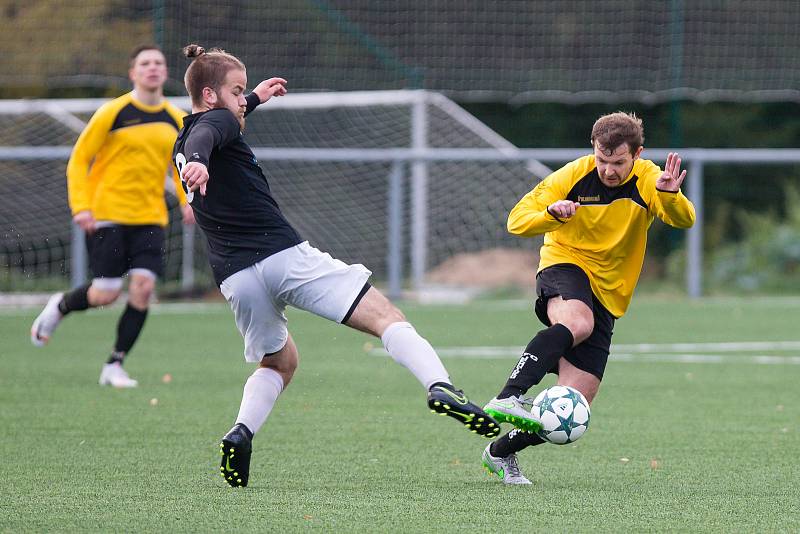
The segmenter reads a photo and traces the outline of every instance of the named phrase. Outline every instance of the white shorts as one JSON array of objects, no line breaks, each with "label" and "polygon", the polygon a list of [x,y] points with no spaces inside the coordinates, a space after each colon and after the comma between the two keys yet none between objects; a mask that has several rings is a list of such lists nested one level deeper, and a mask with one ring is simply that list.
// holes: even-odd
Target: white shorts
[{"label": "white shorts", "polygon": [[245,342],[244,357],[249,362],[259,362],[267,354],[275,353],[283,348],[288,338],[287,321],[284,312],[287,304],[310,312],[333,321],[342,322],[372,273],[361,264],[348,265],[304,242],[273,255],[223,280],[220,289],[234,312],[236,324]]}]

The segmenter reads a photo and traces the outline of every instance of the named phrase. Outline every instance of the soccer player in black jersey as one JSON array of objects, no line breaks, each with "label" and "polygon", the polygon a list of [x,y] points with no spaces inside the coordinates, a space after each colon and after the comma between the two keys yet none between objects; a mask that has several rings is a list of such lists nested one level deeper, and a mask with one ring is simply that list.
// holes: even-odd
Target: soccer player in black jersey
[{"label": "soccer player in black jersey", "polygon": [[535,313],[547,328],[539,332],[528,344],[500,393],[484,407],[500,422],[509,422],[518,428],[486,447],[483,456],[484,466],[509,484],[531,483],[519,472],[515,454],[526,447],[544,443],[535,431],[542,428],[530,412],[530,400],[522,396],[549,372],[558,373],[558,384],[576,388],[591,403],[599,388],[608,358],[614,324],[627,310],[642,267],[648,230],[655,217],[676,228],[690,228],[695,220],[694,206],[679,190],[687,171],[681,171],[679,154],[670,153],[663,170],[651,161],[640,158],[644,140],[642,122],[635,115],[620,112],[600,117],[594,124],[591,135],[593,154],[575,160],[545,178],[513,208],[508,217],[508,230],[515,235],[528,236],[545,235],[537,277]]},{"label": "soccer player in black jersey", "polygon": [[[168,217],[164,196],[165,178],[171,168],[172,149],[185,112],[169,103],[163,96],[163,86],[167,79],[166,61],[161,50],[153,45],[138,46],[131,54],[129,76],[133,84],[132,91],[103,105],[92,117],[76,143],[67,167],[69,202],[74,221],[86,234],[92,278],[91,282],[67,292],[54,294],[31,327],[31,341],[36,347],[47,344],[62,319],[72,313],[113,303],[121,294],[125,275],[129,280],[127,305],[119,320],[113,349],[100,374],[99,384],[123,388],[135,387],[137,383],[121,366],[142,331],[157,278],[163,274],[164,232]],[[194,223],[192,210],[188,206],[175,170],[173,176],[184,223]]]},{"label": "soccer player in black jersey", "polygon": [[298,364],[298,351],[286,326],[285,308],[288,304],[381,338],[385,348],[394,360],[408,368],[428,391],[428,406],[435,412],[451,416],[476,433],[492,438],[500,433],[497,423],[451,384],[448,374],[431,345],[405,320],[403,313],[367,282],[371,273],[362,264],[348,265],[307,244],[284,218],[254,155],[243,136],[246,115],[269,98],[286,94],[286,80],[273,78],[260,82],[249,95],[245,95],[247,80],[245,66],[238,58],[221,50],[189,45],[183,51],[193,60],[185,73],[185,84],[192,101],[192,114],[187,116],[174,148],[174,158],[197,222],[207,238],[209,258],[215,279],[234,312],[235,320],[245,343],[245,359],[259,366],[246,382],[236,424],[221,440],[221,474],[232,487],[248,485],[251,440],[268,417],[280,392],[289,384]]}]

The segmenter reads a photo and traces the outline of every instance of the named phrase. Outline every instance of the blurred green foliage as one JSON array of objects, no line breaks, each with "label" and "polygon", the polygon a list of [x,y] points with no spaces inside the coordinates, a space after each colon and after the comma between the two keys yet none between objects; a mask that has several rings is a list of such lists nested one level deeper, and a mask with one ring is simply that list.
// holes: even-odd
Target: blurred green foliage
[{"label": "blurred green foliage", "polygon": [[739,208],[732,210],[733,215],[741,221],[743,236],[739,241],[725,244],[715,250],[709,259],[707,271],[708,286],[710,290],[756,292],[796,292],[800,284],[800,187],[796,184],[787,184],[784,188],[785,216],[780,217],[775,209],[768,208],[761,212],[750,211]]}]

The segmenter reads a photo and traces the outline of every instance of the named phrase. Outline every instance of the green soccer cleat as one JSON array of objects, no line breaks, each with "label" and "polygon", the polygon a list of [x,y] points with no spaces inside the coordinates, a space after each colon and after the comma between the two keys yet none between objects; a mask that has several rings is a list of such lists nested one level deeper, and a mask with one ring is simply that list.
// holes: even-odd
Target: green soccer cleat
[{"label": "green soccer cleat", "polygon": [[252,435],[249,431],[243,424],[239,423],[234,426],[222,439],[220,446],[221,463],[220,470],[220,474],[231,487],[246,487],[249,479],[249,467],[251,455],[251,445]]},{"label": "green soccer cleat", "polygon": [[428,405],[432,412],[452,417],[464,425],[471,431],[487,438],[495,438],[500,432],[500,424],[478,406],[469,401],[461,390],[457,390],[451,385],[441,383],[431,387],[428,393]]},{"label": "green soccer cleat", "polygon": [[516,454],[512,454],[503,458],[493,456],[490,451],[491,443],[484,450],[482,457],[482,463],[488,473],[498,476],[504,484],[515,485],[525,485],[532,484],[521,472],[518,465]]},{"label": "green soccer cleat", "polygon": [[542,430],[542,426],[541,422],[534,418],[530,410],[532,403],[532,399],[520,396],[518,397],[512,396],[502,399],[494,398],[484,406],[484,410],[498,421],[502,423],[508,423],[521,430],[533,433],[537,433]]}]

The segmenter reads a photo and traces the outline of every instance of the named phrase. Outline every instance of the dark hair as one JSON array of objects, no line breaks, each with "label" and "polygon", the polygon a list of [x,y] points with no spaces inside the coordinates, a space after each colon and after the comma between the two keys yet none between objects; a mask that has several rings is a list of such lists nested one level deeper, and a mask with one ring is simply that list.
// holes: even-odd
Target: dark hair
[{"label": "dark hair", "polygon": [[235,69],[247,70],[241,60],[221,49],[213,48],[207,51],[202,47],[196,44],[190,44],[183,48],[183,52],[186,57],[193,60],[187,69],[184,78],[185,85],[193,104],[202,104],[202,95],[204,87],[209,87],[218,92],[224,83],[228,72]]},{"label": "dark hair", "polygon": [[151,50],[155,50],[163,54],[163,52],[159,46],[152,44],[143,44],[134,48],[131,52],[129,56],[129,66],[131,69],[134,65],[136,60],[140,53],[144,51]]},{"label": "dark hair", "polygon": [[597,145],[604,154],[609,155],[623,144],[627,143],[632,155],[644,144],[644,133],[642,120],[633,114],[620,111],[602,116],[594,123],[591,135],[591,141],[593,146]]}]

